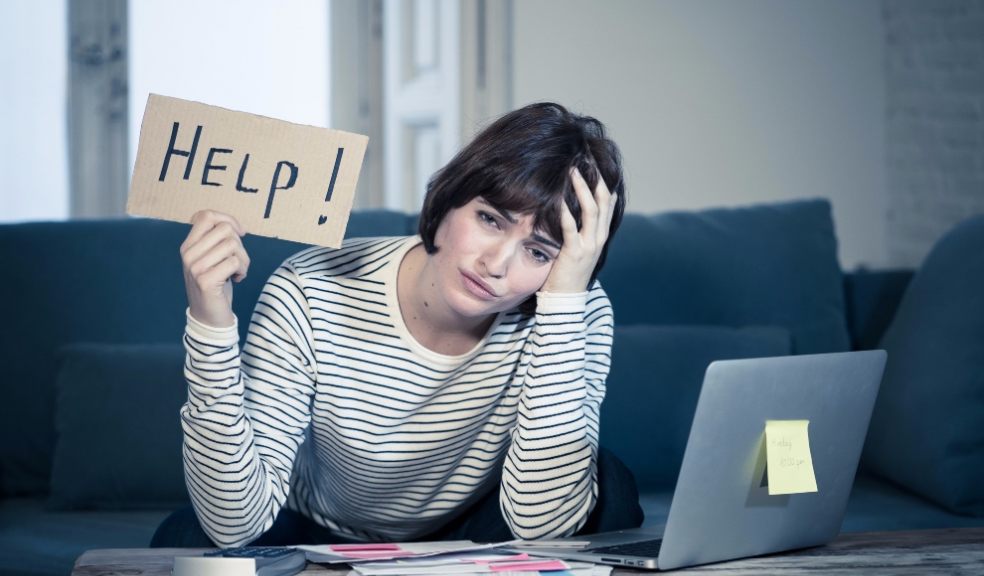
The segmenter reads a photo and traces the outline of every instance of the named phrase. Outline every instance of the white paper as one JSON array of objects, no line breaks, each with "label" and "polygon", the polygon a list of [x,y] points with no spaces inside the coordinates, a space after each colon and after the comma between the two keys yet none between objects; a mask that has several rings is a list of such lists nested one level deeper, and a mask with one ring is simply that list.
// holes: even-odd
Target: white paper
[{"label": "white paper", "polygon": [[[493,575],[498,576],[515,576],[526,575],[537,576],[542,573],[538,571],[509,571],[493,570],[487,565],[475,564],[474,562],[458,560],[454,563],[410,563],[396,560],[388,563],[359,564],[352,567],[361,576],[442,576],[446,575],[461,576],[466,576],[470,575],[481,576]],[[562,561],[567,565],[566,571],[576,576],[606,576],[611,573],[611,568],[606,566],[599,566],[585,562]],[[530,561],[547,562],[551,560],[546,558],[531,558]],[[600,571],[594,570],[600,567]]]},{"label": "white paper", "polygon": [[[487,550],[500,545],[496,543],[488,544],[477,544],[471,541],[464,540],[458,541],[396,543],[400,549],[389,558],[397,559],[419,558],[457,552],[463,552],[475,550]],[[385,555],[364,559],[333,551],[330,545],[303,545],[295,547],[305,552],[306,557],[309,562],[326,564],[378,562],[387,559]],[[409,551],[411,556],[403,555]]]}]

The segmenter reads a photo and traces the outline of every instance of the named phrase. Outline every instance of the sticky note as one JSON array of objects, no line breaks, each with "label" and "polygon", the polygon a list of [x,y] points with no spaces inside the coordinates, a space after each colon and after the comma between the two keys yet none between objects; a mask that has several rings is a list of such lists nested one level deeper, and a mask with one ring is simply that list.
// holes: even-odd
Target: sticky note
[{"label": "sticky note", "polygon": [[767,420],[765,429],[767,460],[768,489],[770,495],[792,494],[818,492],[810,449],[808,430],[809,420]]}]

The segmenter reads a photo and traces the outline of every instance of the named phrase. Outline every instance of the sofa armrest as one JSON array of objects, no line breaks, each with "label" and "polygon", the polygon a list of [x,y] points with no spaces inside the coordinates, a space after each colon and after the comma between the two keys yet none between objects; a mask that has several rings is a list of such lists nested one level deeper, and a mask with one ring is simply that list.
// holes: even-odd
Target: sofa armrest
[{"label": "sofa armrest", "polygon": [[874,270],[859,269],[844,275],[845,302],[848,328],[851,338],[852,348],[856,350],[867,350],[877,348],[883,334],[890,324],[908,285],[915,272],[909,269],[885,270]]}]

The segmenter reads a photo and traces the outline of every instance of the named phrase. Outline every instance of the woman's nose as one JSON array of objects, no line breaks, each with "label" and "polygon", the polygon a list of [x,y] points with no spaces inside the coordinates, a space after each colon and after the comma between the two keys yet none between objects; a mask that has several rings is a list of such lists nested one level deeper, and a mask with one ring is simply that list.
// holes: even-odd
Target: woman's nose
[{"label": "woman's nose", "polygon": [[482,263],[488,275],[495,278],[500,278],[504,277],[508,269],[509,261],[512,256],[514,249],[506,243],[497,243],[488,247],[484,252],[482,258]]}]

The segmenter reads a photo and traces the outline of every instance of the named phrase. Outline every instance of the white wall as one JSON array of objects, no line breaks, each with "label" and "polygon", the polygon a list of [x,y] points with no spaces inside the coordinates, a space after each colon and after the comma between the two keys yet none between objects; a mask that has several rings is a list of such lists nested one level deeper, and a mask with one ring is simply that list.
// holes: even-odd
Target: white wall
[{"label": "white wall", "polygon": [[887,145],[886,188],[888,192],[887,247],[890,263],[902,267],[918,267],[941,237],[964,219],[984,213],[984,2],[941,3],[888,0],[884,3],[884,24],[886,31],[886,121]]},{"label": "white wall", "polygon": [[792,1],[788,0],[608,0],[518,0],[514,2],[514,107],[538,100],[554,100],[604,121],[623,151],[631,212],[644,212],[732,205],[810,197],[826,197],[832,201],[842,264],[849,269],[861,263],[877,266],[885,263],[885,212],[883,31],[879,0]]},{"label": "white wall", "polygon": [[8,0],[0,3],[0,182],[0,223],[30,220],[59,220],[67,218],[69,211],[65,89],[67,72],[66,7],[64,0]]}]

